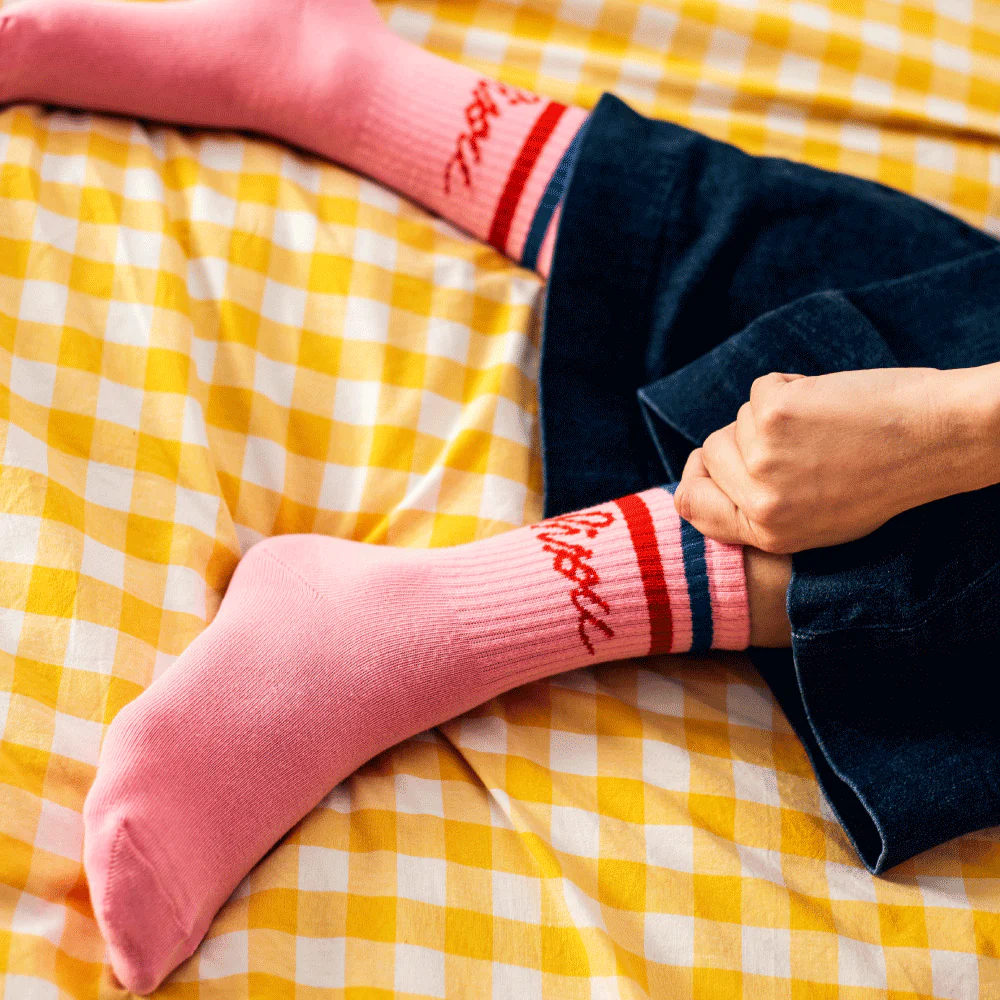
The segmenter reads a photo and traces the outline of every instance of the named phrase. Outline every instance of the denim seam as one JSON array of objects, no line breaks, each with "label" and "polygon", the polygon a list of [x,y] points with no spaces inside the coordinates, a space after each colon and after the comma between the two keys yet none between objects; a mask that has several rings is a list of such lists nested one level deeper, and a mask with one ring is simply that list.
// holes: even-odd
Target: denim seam
[{"label": "denim seam", "polygon": [[888,852],[886,833],[866,797],[859,789],[854,781],[842,772],[834,762],[816,725],[805,694],[798,662],[796,657],[793,661],[798,691],[807,723],[812,731],[817,747],[833,773],[849,788],[870,818],[879,836],[881,847],[878,858],[871,862],[866,858],[848,825],[844,821],[824,789],[824,794],[839,822],[861,859],[873,874],[882,870],[881,866]]}]

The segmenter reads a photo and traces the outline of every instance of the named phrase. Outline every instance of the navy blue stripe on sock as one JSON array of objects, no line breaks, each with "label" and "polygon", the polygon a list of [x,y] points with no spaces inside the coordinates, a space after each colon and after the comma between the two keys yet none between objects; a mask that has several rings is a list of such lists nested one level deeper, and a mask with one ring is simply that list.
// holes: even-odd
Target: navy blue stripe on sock
[{"label": "navy blue stripe on sock", "polygon": [[563,197],[567,180],[578,150],[583,129],[582,125],[563,155],[545,190],[534,215],[522,253],[521,265],[529,269],[535,269],[537,262],[537,258],[553,215]]},{"label": "navy blue stripe on sock", "polygon": [[[692,652],[702,652],[711,648],[714,633],[711,600],[705,550],[705,537],[692,525],[681,517],[680,522],[682,552],[692,616]],[[672,496],[676,489],[677,483],[672,483],[663,486]]]}]

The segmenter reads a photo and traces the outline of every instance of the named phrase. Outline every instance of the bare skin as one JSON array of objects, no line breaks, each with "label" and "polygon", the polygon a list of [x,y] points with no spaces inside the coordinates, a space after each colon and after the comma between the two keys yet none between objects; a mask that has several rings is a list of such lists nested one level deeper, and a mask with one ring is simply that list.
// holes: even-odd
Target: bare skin
[{"label": "bare skin", "polygon": [[750,614],[750,644],[757,647],[786,648],[791,645],[791,630],[786,608],[786,596],[791,577],[791,556],[772,554],[747,546],[744,551],[744,565],[746,573]]}]

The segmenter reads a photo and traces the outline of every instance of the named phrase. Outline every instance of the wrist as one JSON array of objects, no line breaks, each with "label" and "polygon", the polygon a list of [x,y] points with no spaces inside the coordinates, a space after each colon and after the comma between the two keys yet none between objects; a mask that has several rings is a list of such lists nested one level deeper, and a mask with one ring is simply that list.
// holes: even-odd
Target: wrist
[{"label": "wrist", "polygon": [[980,489],[1000,482],[1000,363],[976,367],[951,370],[939,374],[947,380],[945,433],[950,435],[949,450],[953,457],[945,474],[954,481],[943,495]]}]

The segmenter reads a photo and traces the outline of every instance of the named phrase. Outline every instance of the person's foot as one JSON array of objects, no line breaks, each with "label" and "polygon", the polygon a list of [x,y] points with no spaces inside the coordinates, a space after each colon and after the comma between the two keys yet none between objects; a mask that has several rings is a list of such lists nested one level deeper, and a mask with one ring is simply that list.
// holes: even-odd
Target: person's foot
[{"label": "person's foot", "polygon": [[96,780],[84,806],[84,859],[93,905],[119,979],[134,992],[147,993],[196,948],[218,909],[254,864],[340,781],[381,751],[518,685],[576,667],[655,652],[686,651],[696,640],[727,648],[745,648],[749,628],[741,549],[684,536],[669,493],[656,489],[468,545],[429,551],[389,549],[318,536],[281,536],[258,544],[240,563],[216,618],[169,670],[113,720],[104,743]]}]

